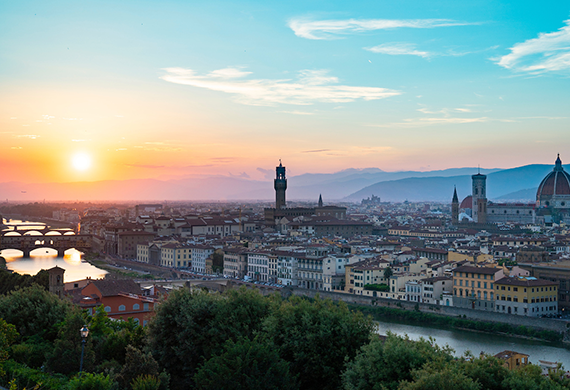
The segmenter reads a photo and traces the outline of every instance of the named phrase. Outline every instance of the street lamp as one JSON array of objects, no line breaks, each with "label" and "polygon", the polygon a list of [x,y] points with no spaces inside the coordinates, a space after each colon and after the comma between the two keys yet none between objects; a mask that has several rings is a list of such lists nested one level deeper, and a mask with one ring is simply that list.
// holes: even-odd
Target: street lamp
[{"label": "street lamp", "polygon": [[88,336],[89,332],[89,330],[85,324],[80,330],[81,340],[82,338],[82,344],[81,357],[80,366],[79,377],[81,377],[82,370],[83,364],[84,351],[86,340]]}]

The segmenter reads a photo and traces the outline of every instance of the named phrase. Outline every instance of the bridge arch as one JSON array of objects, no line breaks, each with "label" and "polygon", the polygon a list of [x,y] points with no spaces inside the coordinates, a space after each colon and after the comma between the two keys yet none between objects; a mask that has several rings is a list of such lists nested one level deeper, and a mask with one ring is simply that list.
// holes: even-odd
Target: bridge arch
[{"label": "bridge arch", "polygon": [[49,231],[45,233],[45,236],[55,235],[59,236],[64,235],[61,232],[57,231]]},{"label": "bridge arch", "polygon": [[23,235],[19,232],[10,230],[10,231],[3,232],[2,235],[5,236],[21,236]]},{"label": "bridge arch", "polygon": [[52,256],[58,256],[58,252],[56,248],[51,247],[47,245],[42,245],[44,246],[37,247],[32,250],[30,250],[30,256],[36,256],[40,255],[44,256],[47,255],[51,257]]},{"label": "bridge arch", "polygon": [[22,235],[27,236],[43,236],[43,233],[41,231],[35,230],[28,230]]}]

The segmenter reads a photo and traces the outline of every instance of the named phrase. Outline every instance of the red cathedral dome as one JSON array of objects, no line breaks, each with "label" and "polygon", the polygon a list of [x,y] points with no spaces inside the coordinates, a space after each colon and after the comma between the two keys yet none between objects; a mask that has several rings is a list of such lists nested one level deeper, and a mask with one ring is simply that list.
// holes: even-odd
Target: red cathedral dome
[{"label": "red cathedral dome", "polygon": [[553,171],[548,174],[542,181],[539,186],[537,192],[537,206],[544,208],[551,208],[560,212],[564,211],[567,216],[563,218],[568,218],[567,212],[570,208],[570,175],[564,171],[560,158],[558,155]]},{"label": "red cathedral dome", "polygon": [[554,196],[570,195],[570,175],[563,169],[561,161],[558,154],[553,171],[548,174],[542,181],[539,186],[537,192],[537,201],[545,200]]},{"label": "red cathedral dome", "polygon": [[471,209],[472,207],[472,196],[470,195],[463,199],[460,205],[460,209]]}]

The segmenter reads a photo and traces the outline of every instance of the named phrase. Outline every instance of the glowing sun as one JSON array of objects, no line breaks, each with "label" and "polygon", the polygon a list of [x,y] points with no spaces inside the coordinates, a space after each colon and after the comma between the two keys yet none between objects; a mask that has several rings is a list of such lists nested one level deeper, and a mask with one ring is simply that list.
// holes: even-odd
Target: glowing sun
[{"label": "glowing sun", "polygon": [[85,171],[91,167],[91,158],[88,154],[83,152],[80,152],[75,154],[72,158],[71,162],[74,169],[81,171]]}]

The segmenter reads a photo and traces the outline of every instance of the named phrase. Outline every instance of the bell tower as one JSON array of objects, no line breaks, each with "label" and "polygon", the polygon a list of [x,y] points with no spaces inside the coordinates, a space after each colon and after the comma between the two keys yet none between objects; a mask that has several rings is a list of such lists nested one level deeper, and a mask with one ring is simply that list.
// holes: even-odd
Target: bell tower
[{"label": "bell tower", "polygon": [[455,186],[451,205],[452,223],[454,225],[456,225],[459,221],[459,203]]},{"label": "bell tower", "polygon": [[286,197],[285,195],[287,187],[286,170],[284,166],[283,167],[280,159],[280,163],[276,170],[276,177],[274,181],[274,187],[276,194],[276,200],[275,205],[276,209],[280,209],[286,207]]},{"label": "bell tower", "polygon": [[486,189],[486,175],[484,175],[479,173],[472,176],[472,217],[475,223],[486,223],[487,206]]}]

